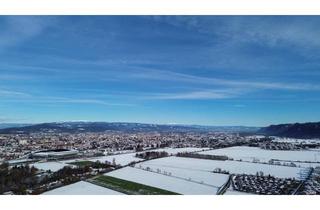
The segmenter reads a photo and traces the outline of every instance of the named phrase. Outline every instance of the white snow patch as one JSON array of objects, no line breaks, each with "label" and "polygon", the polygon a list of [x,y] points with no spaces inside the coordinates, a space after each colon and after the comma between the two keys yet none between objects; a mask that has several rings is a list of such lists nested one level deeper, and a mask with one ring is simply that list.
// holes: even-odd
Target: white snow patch
[{"label": "white snow patch", "polygon": [[43,195],[121,195],[122,193],[106,188],[89,183],[84,181],[80,181],[80,182],[75,183],[65,186],[43,193]]},{"label": "white snow patch", "polygon": [[[186,147],[184,148],[165,148],[150,150],[139,152],[128,153],[113,155],[102,156],[98,157],[86,158],[81,158],[69,160],[61,161],[59,162],[64,163],[69,163],[77,161],[98,161],[103,162],[108,161],[112,163],[113,159],[115,159],[116,164],[123,166],[127,165],[132,162],[135,161],[137,162],[143,160],[143,159],[135,157],[136,154],[139,153],[150,151],[165,151],[169,153],[170,154],[176,154],[180,152],[193,152],[207,150],[210,148]],[[122,153],[121,151],[117,151],[117,152]]]},{"label": "white snow patch", "polygon": [[121,169],[110,172],[105,174],[106,175],[138,183],[170,191],[175,192],[180,194],[195,195],[216,194],[218,188],[192,182],[185,180],[179,179],[172,177],[136,168],[130,167],[126,167]]},{"label": "white snow patch", "polygon": [[265,150],[257,147],[239,146],[231,147],[200,152],[198,154],[221,155],[225,155],[229,157],[237,160],[242,159],[240,160],[253,161],[255,158],[262,162],[267,162],[271,159],[285,160],[294,161],[312,161],[316,162],[320,161],[320,151],[316,150],[300,150],[296,151],[276,150]]},{"label": "white snow patch", "polygon": [[111,163],[113,162],[113,159],[115,159],[115,163],[120,165],[123,166],[128,164],[134,161],[139,161],[143,160],[143,159],[135,157],[135,154],[137,153],[125,153],[127,154],[112,155],[104,156],[89,158],[84,158],[61,161],[63,163],[70,163],[78,161],[91,161],[96,162],[94,161],[99,161],[103,163],[107,161]]},{"label": "white snow patch", "polygon": [[58,162],[37,162],[39,163],[30,164],[30,166],[33,166],[38,169],[43,170],[45,171],[50,170],[53,172],[55,172],[65,167],[66,166],[71,167],[75,167],[64,163]]},{"label": "white snow patch", "polygon": [[185,152],[199,152],[204,150],[208,150],[211,148],[206,148],[190,147],[185,147],[183,148],[162,148],[151,150],[149,151],[157,151],[159,152],[164,151],[170,154],[174,155],[178,153]]},{"label": "white snow patch", "polygon": [[163,165],[162,162],[163,162],[162,158],[158,159],[157,159],[144,162],[136,165],[137,168],[142,168],[146,169],[148,167],[153,171],[158,173],[165,174],[171,174],[171,176],[177,177],[189,180],[190,179],[193,181],[202,183],[218,187],[221,187],[227,181],[229,176],[224,174],[219,174],[206,171],[199,170],[195,170],[191,168],[183,168],[179,167],[179,164],[175,164],[173,161],[170,165]]},{"label": "white snow patch", "polygon": [[[175,157],[171,157],[156,159],[157,166],[174,167],[183,169],[203,171],[210,172],[217,168],[221,168],[221,169],[229,171],[230,173],[241,174],[245,173],[246,174],[251,174],[255,175],[257,172],[262,171],[266,175],[270,174],[276,177],[283,178],[292,178],[290,177],[301,178],[301,173],[305,168],[283,166],[264,164],[252,163],[248,162],[232,161],[226,161],[210,160],[191,158]],[[150,160],[145,163],[151,162]]]},{"label": "white snow patch", "polygon": [[232,190],[228,190],[222,195],[253,195],[255,194],[251,194],[249,193],[243,192]]}]

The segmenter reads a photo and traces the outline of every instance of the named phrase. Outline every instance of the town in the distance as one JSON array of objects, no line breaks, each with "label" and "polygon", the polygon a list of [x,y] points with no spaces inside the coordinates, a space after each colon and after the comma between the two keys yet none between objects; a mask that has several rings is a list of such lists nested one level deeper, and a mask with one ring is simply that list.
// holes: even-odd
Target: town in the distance
[{"label": "town in the distance", "polygon": [[31,124],[20,125],[16,124],[2,124],[0,128],[0,194],[7,195],[13,194],[52,195],[119,195],[123,194],[136,195],[173,195],[177,194],[196,195],[305,195],[320,194],[320,123],[301,123],[274,125],[261,128],[257,127],[225,126],[218,127],[210,126],[126,123],[86,122],[59,122],[55,123]]}]

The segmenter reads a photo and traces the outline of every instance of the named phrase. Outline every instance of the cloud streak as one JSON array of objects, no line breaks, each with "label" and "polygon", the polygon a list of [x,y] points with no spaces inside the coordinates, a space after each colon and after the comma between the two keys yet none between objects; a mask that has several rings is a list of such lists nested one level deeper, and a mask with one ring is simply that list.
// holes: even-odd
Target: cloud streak
[{"label": "cloud streak", "polygon": [[50,23],[49,18],[40,17],[34,16],[4,16],[4,22],[2,25],[2,29],[0,33],[0,50],[4,50],[10,47],[19,45],[23,42],[35,37],[40,34],[47,28]]},{"label": "cloud streak", "polygon": [[315,84],[297,83],[286,83],[266,82],[248,81],[234,80],[206,77],[197,76],[186,74],[167,71],[149,69],[149,70],[142,71],[129,75],[134,78],[154,80],[162,80],[179,82],[183,82],[199,84],[217,85],[242,88],[259,89],[263,89],[286,90],[320,90],[320,86]]},{"label": "cloud streak", "polygon": [[0,96],[3,97],[18,97],[23,98],[30,97],[32,96],[28,93],[16,91],[4,89],[0,89]]},{"label": "cloud streak", "polygon": [[109,102],[104,100],[88,98],[77,98],[57,97],[51,97],[35,96],[23,93],[18,92],[6,91],[0,91],[0,96],[7,97],[2,99],[3,102],[7,101],[8,102],[21,102],[43,104],[91,104],[107,106],[125,106],[129,107],[132,106],[136,106],[135,104],[127,103],[123,103]]},{"label": "cloud streak", "polygon": [[[235,80],[198,76],[170,71],[151,68],[141,67],[133,65],[128,60],[124,65],[123,60],[119,63],[115,61],[106,61],[100,60],[96,61],[88,60],[81,60],[61,58],[63,62],[68,63],[68,65],[73,65],[71,64],[80,65],[78,64],[93,66],[99,69],[90,71],[75,69],[76,70],[68,69],[67,73],[78,74],[78,76],[85,76],[86,78],[90,78],[94,77],[99,80],[117,81],[121,80],[130,79],[156,80],[163,81],[169,81],[191,83],[196,84],[217,85],[233,87],[256,89],[286,90],[320,90],[320,85],[309,83],[295,83],[260,81],[247,81],[239,79]],[[37,66],[28,66],[30,68],[41,71],[51,71],[57,73],[65,73],[65,69],[62,69]],[[112,66],[118,66],[123,70],[112,70]],[[54,60],[59,61],[58,56]],[[87,73],[82,75],[80,73]],[[86,75],[90,73],[90,76]],[[96,75],[99,75],[98,79]]]},{"label": "cloud streak", "polygon": [[238,91],[232,90],[202,90],[198,91],[194,91],[175,93],[162,93],[154,94],[146,98],[152,99],[156,99],[175,100],[192,100],[196,99],[200,100],[213,99],[224,99],[233,98],[238,96],[242,94]]},{"label": "cloud streak", "polygon": [[176,27],[185,28],[188,30],[194,30],[200,33],[225,39],[234,43],[238,42],[246,43],[250,42],[263,44],[272,47],[280,47],[285,43],[289,43],[297,46],[315,48],[320,46],[320,42],[318,38],[320,35],[320,31],[318,27],[320,21],[317,16],[230,16],[227,18],[224,16],[216,16],[212,18],[212,16],[153,16],[151,19],[155,21],[169,24]]}]

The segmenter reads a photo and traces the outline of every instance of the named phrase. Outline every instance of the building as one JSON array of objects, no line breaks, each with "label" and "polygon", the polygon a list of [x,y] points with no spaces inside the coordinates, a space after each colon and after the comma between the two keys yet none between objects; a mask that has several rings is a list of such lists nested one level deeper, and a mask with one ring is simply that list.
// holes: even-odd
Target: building
[{"label": "building", "polygon": [[63,159],[74,158],[78,156],[78,152],[77,150],[59,149],[55,149],[51,150],[43,150],[32,153],[30,154],[31,158],[40,159],[48,159],[52,160]]}]

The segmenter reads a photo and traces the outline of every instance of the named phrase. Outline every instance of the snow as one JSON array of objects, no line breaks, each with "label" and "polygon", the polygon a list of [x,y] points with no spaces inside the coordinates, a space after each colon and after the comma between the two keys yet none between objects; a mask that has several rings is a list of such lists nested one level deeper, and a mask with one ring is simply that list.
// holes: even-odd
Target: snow
[{"label": "snow", "polygon": [[185,152],[199,152],[201,151],[210,149],[211,148],[206,148],[190,147],[186,147],[184,148],[163,148],[151,150],[149,151],[156,151],[160,152],[164,151],[170,154],[174,155],[178,153]]},{"label": "snow", "polygon": [[295,151],[273,150],[265,150],[257,147],[239,146],[231,147],[201,152],[198,154],[221,155],[225,155],[231,158],[238,160],[240,159],[248,161],[252,161],[257,158],[261,162],[267,162],[271,159],[285,160],[292,161],[312,161],[316,162],[320,161],[320,151],[314,150],[299,150]]},{"label": "snow", "polygon": [[292,163],[292,162],[298,167],[303,167],[305,168],[310,167],[314,167],[312,168],[319,167],[320,165],[320,161],[319,163],[315,163],[301,162],[285,161],[274,161],[277,162],[283,165],[288,165]]},{"label": "snow", "polygon": [[65,186],[43,193],[43,195],[121,195],[122,193],[99,186],[83,181],[81,181],[76,183]]},{"label": "snow", "polygon": [[133,153],[136,151],[132,150],[124,150],[114,151],[110,151],[106,150],[104,153],[104,155],[113,155],[120,154]]},{"label": "snow", "polygon": [[137,153],[127,153],[125,154],[113,155],[103,156],[90,158],[72,159],[74,160],[60,161],[63,163],[70,163],[78,161],[94,161],[92,162],[98,161],[103,162],[108,161],[112,163],[114,158],[117,165],[118,164],[122,166],[124,166],[134,161],[139,161],[144,160],[140,158],[136,158],[135,155]]},{"label": "snow", "polygon": [[320,143],[319,141],[320,139],[297,139],[293,138],[277,137],[272,137],[275,138],[271,141],[278,142],[290,143],[297,144],[318,144]]},{"label": "snow", "polygon": [[[24,164],[30,162],[34,162],[34,160],[32,159],[17,159],[13,160],[10,160],[8,161],[9,165],[20,164]],[[1,162],[1,158],[0,160]]]},{"label": "snow", "polygon": [[243,192],[232,190],[228,190],[222,195],[254,195],[249,193]]},{"label": "snow", "polygon": [[[252,163],[248,162],[232,161],[226,161],[210,160],[191,158],[175,157],[173,156],[171,157],[155,159],[157,166],[174,167],[182,169],[194,170],[201,171],[210,172],[217,168],[221,168],[221,169],[229,171],[231,173],[240,174],[244,173],[247,174],[251,174],[255,175],[257,172],[262,171],[266,175],[270,174],[276,177],[283,178],[300,178],[300,173],[306,169],[304,168],[283,166],[264,164]],[[150,160],[145,163],[151,162]]]},{"label": "snow", "polygon": [[163,165],[162,163],[162,159],[154,159],[156,160],[152,160],[138,164],[136,164],[136,168],[140,168],[140,166],[145,169],[149,167],[152,171],[157,172],[158,169],[160,169],[160,173],[171,173],[171,175],[177,177],[187,179],[191,178],[192,181],[201,182],[205,184],[212,185],[212,186],[221,187],[227,181],[229,176],[224,174],[219,174],[206,171],[183,168],[180,168],[178,164]]},{"label": "snow", "polygon": [[128,164],[134,161],[139,161],[144,160],[140,158],[136,158],[135,155],[137,153],[128,153],[126,154],[112,155],[108,156],[104,156],[91,159],[89,160],[92,161],[98,161],[103,162],[108,161],[112,163],[113,159],[115,159],[116,164],[119,164],[123,166]]},{"label": "snow", "polygon": [[55,172],[61,169],[66,166],[70,167],[74,167],[72,166],[64,163],[58,162],[37,162],[39,163],[30,164],[30,166],[33,166],[38,169],[43,170],[45,171],[50,170],[53,172]]},{"label": "snow", "polygon": [[108,173],[104,175],[106,175],[138,183],[170,191],[175,192],[180,194],[195,195],[205,195],[216,194],[218,188],[209,186],[202,184],[196,183],[181,179],[148,171],[136,168],[130,167],[126,167],[121,169],[119,169]]},{"label": "snow", "polygon": [[[122,166],[125,166],[134,161],[139,162],[137,161],[142,161],[143,159],[135,157],[136,154],[142,152],[124,153],[120,152],[122,151],[116,151],[121,154],[114,155],[100,156],[101,157],[85,158],[75,159],[63,161],[59,161],[62,163],[69,163],[77,161],[97,161],[103,162],[108,161],[112,163],[113,159],[115,158],[116,165],[117,164],[118,164]],[[148,151],[165,151],[169,153],[170,154],[176,154],[179,152],[192,152],[206,150],[210,148],[208,148],[207,148],[185,147],[187,148],[163,148],[159,149],[149,150]],[[147,152],[146,151],[142,151],[145,152]]]}]

